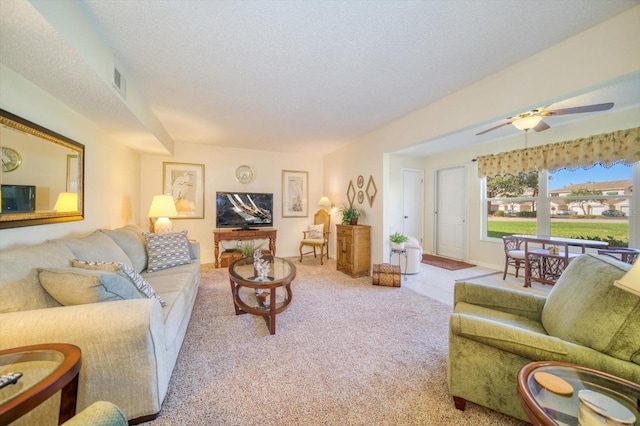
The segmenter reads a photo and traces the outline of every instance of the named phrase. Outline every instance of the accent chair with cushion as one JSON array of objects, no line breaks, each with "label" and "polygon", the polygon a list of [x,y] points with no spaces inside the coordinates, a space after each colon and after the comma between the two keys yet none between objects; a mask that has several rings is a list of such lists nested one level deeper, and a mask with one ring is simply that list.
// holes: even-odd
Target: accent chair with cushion
[{"label": "accent chair with cushion", "polygon": [[525,251],[521,248],[522,240],[513,236],[502,236],[505,254],[505,263],[503,276],[503,280],[505,280],[509,265],[510,266],[514,266],[516,271],[514,276],[517,278],[519,273],[519,269],[525,265]]},{"label": "accent chair with cushion", "polygon": [[[307,230],[303,232],[303,239],[300,243],[299,249],[300,255],[300,261],[302,263],[303,255],[312,254],[317,257],[316,249],[319,248],[321,257],[320,260],[322,266],[323,262],[324,253],[329,260],[328,242],[330,231],[330,214],[324,209],[319,209],[314,216],[314,224],[309,226]],[[313,250],[303,254],[303,247],[312,247]]]},{"label": "accent chair with cushion", "polygon": [[469,282],[456,282],[454,293],[454,311],[450,317],[449,349],[447,365],[448,385],[456,407],[463,410],[467,400],[523,420],[527,420],[517,398],[517,375],[522,366],[534,361],[556,361],[577,364],[605,372],[640,384],[640,298],[613,285],[614,281],[620,279],[632,266],[604,256],[584,254],[571,261],[546,297],[517,290],[487,286]]},{"label": "accent chair with cushion", "polygon": [[609,247],[606,249],[598,250],[598,254],[605,255],[630,264],[634,264],[640,255],[640,251],[639,249],[623,247]]}]

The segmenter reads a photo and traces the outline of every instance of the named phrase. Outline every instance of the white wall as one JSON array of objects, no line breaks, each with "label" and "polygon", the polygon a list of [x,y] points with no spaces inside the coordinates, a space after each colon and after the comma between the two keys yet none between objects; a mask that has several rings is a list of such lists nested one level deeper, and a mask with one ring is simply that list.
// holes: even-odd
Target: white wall
[{"label": "white wall", "polygon": [[[353,170],[364,174],[375,173],[384,202],[375,204],[367,220],[374,226],[373,233],[372,263],[385,261],[386,230],[398,221],[397,211],[393,206],[393,197],[387,194],[397,190],[391,186],[391,174],[398,172],[397,168],[385,154],[430,140],[460,129],[489,123],[527,108],[548,104],[568,96],[586,92],[590,89],[640,71],[640,5],[536,55],[460,90],[364,136],[349,146],[325,156],[325,187],[338,194],[344,193]],[[432,221],[433,211],[428,209],[433,196],[432,173],[436,166],[463,164],[471,160],[481,148],[475,147],[463,152],[451,152],[425,160],[426,193],[425,198],[425,237],[429,237],[429,225]],[[479,241],[478,232],[469,225],[467,260],[476,260],[497,265],[502,263],[500,256],[485,248]],[[479,216],[478,184],[469,183],[467,197],[470,216]],[[557,132],[549,130],[540,134],[551,139],[549,142],[566,140],[580,137],[574,132]],[[507,143],[501,140],[496,146]],[[424,249],[431,247],[427,242]]]},{"label": "white wall", "polygon": [[[323,171],[321,159],[313,156],[219,147],[204,145],[175,142],[175,156],[142,155],[141,164],[141,202],[142,208],[137,219],[142,223],[147,223],[146,215],[153,196],[162,193],[163,171],[163,162],[171,162],[205,164],[205,219],[178,219],[172,220],[174,231],[189,230],[189,237],[201,243],[201,262],[206,263],[214,262],[213,243],[213,231],[216,225],[216,208],[215,197],[217,191],[260,192],[274,193],[274,226],[277,230],[277,255],[281,257],[297,256],[302,233],[313,220],[314,213],[319,209],[318,202],[323,194]],[[309,218],[282,218],[282,170],[308,171],[309,205]],[[235,178],[235,169],[243,163],[253,168],[254,180],[248,184],[240,184]]]},{"label": "white wall", "polygon": [[98,228],[113,228],[134,222],[138,215],[140,192],[139,154],[109,138],[108,134],[90,122],[77,112],[72,110],[5,66],[0,65],[0,108],[33,122],[85,145],[85,219],[81,221],[6,229],[0,231],[0,248],[26,244],[33,244],[65,236],[86,234]]}]

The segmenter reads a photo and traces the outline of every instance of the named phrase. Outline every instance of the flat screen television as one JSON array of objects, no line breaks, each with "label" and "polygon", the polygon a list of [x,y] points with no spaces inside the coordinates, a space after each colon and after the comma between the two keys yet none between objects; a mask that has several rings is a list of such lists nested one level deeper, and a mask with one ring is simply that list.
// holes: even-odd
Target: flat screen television
[{"label": "flat screen television", "polygon": [[216,192],[216,206],[217,210],[216,219],[216,228],[234,228],[249,229],[255,227],[269,227],[273,226],[273,194],[269,193],[224,192]]},{"label": "flat screen television", "polygon": [[36,187],[32,185],[8,185],[2,184],[1,189],[2,196],[1,197],[1,213],[16,213],[35,212],[35,197]]}]

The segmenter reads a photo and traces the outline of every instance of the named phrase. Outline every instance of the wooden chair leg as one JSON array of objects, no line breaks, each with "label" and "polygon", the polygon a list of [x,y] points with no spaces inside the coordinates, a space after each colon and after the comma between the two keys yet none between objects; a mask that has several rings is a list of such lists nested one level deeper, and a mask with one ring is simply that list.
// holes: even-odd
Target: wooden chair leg
[{"label": "wooden chair leg", "polygon": [[300,254],[300,258],[299,262],[302,263],[303,254],[302,250],[303,248],[303,244],[300,244],[299,250]]},{"label": "wooden chair leg", "polygon": [[455,408],[461,411],[464,411],[466,407],[466,403],[467,403],[466,399],[459,397],[453,396],[453,397]]},{"label": "wooden chair leg", "polygon": [[503,276],[503,280],[505,280],[508,268],[509,263],[508,262],[508,258],[505,259],[505,264]]},{"label": "wooden chair leg", "polygon": [[324,250],[324,246],[321,246],[320,255],[321,253],[321,265],[323,265]]}]

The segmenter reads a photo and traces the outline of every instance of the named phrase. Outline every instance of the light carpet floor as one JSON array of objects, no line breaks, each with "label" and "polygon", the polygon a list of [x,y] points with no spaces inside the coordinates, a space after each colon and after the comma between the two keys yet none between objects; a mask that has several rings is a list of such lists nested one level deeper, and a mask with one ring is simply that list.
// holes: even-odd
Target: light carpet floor
[{"label": "light carpet floor", "polygon": [[210,265],[202,266],[202,281],[189,328],[159,417],[148,425],[508,425],[525,425],[523,422],[470,403],[464,412],[455,409],[446,384],[446,366],[449,307],[410,289],[373,286],[369,277],[354,279],[336,270],[333,262],[320,266],[316,260],[305,260],[304,265],[295,261],[297,276],[293,284],[293,299],[289,309],[278,316],[276,335],[270,335],[264,319],[248,314],[236,316],[233,308],[226,268],[215,269]]}]

